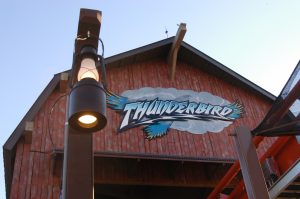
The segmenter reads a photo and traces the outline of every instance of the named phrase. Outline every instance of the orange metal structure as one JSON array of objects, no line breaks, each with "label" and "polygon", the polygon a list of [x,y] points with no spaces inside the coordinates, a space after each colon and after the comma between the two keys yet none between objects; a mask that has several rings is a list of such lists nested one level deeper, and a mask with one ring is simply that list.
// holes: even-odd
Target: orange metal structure
[{"label": "orange metal structure", "polygon": [[[300,147],[296,140],[294,136],[287,136],[283,137],[279,137],[267,151],[260,156],[259,160],[261,164],[265,159],[269,157],[273,157],[277,164],[279,170],[281,174],[287,171],[291,166],[300,156]],[[217,197],[225,187],[238,173],[240,169],[239,162],[240,161],[236,161],[232,167],[228,171],[226,174],[214,189],[209,196],[208,199],[212,199]],[[244,185],[243,181],[242,179],[226,199],[239,199],[248,198]],[[261,140],[262,142],[262,137],[255,137],[254,141],[256,147]]]}]

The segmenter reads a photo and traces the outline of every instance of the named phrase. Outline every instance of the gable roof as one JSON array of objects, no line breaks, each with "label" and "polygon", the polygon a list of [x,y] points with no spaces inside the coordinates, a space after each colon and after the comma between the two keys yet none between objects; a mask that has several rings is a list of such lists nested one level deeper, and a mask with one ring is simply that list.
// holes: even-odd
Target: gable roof
[{"label": "gable roof", "polygon": [[[277,98],[274,95],[245,78],[224,65],[205,54],[192,46],[185,42],[182,42],[178,55],[177,59],[188,63],[194,66],[199,67],[204,71],[222,78],[222,79],[235,82],[235,84],[241,86],[250,90],[256,94],[259,95],[272,102]],[[170,38],[159,41],[148,45],[125,52],[105,59],[106,63],[108,67],[117,66],[121,66],[138,62],[143,61],[150,60],[154,58],[164,57],[167,58],[170,48],[171,48],[174,37],[170,37]]]},{"label": "gable roof", "polygon": [[[265,99],[271,102],[275,101],[275,96],[228,68],[185,42],[182,42],[178,55],[178,60],[184,61],[202,69],[207,72],[213,74],[226,80],[233,81],[237,84],[261,96]],[[22,136],[25,128],[26,121],[32,121],[37,113],[43,105],[44,103],[58,85],[60,81],[60,73],[57,73],[52,79],[37,99],[8,139],[3,146],[3,151],[5,175],[6,193],[8,199],[9,197],[12,179],[14,164],[17,143]],[[173,42],[174,36],[169,38],[141,47],[106,58],[105,61],[107,67],[120,66],[153,59],[154,58],[167,58],[168,54]],[[69,70],[64,72],[70,72]]]}]

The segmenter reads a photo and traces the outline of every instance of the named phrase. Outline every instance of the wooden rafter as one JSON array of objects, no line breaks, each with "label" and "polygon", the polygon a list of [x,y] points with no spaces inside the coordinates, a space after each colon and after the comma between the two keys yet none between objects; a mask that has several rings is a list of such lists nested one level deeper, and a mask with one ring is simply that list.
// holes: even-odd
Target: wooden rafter
[{"label": "wooden rafter", "polygon": [[177,33],[175,37],[171,48],[169,52],[168,58],[168,62],[170,69],[170,76],[171,80],[174,80],[176,68],[177,61],[177,57],[178,51],[180,47],[184,37],[187,30],[186,25],[185,23],[181,23],[179,26]]},{"label": "wooden rafter", "polygon": [[65,93],[67,91],[68,87],[68,85],[69,73],[63,72],[65,73],[61,73],[60,76],[59,90],[61,93]]},{"label": "wooden rafter", "polygon": [[24,134],[25,139],[25,143],[29,143],[29,145],[32,141],[32,133],[34,129],[34,123],[31,121],[26,121],[25,125]]}]

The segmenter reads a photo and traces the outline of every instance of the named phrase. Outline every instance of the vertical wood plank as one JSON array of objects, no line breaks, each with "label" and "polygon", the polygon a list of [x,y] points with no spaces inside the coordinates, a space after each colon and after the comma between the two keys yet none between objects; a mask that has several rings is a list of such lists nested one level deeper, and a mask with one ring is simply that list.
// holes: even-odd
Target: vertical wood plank
[{"label": "vertical wood plank", "polygon": [[11,199],[16,199],[21,197],[18,197],[18,190],[20,185],[21,175],[22,162],[23,158],[24,140],[22,139],[18,142],[16,152],[15,164],[14,165],[14,170],[12,182],[12,186],[10,196]]},{"label": "vertical wood plank", "polygon": [[[221,97],[231,102],[237,99],[244,103],[246,114],[244,118],[239,119],[219,133],[207,133],[200,135],[196,135],[171,129],[166,136],[151,141],[146,140],[141,127],[131,129],[121,133],[116,133],[122,118],[116,111],[107,109],[107,116],[109,120],[108,126],[102,131],[94,134],[94,151],[126,152],[142,154],[152,154],[197,157],[210,157],[233,158],[237,157],[234,147],[233,139],[227,135],[233,131],[234,127],[241,124],[248,124],[250,128],[254,128],[263,118],[270,106],[269,102],[243,88],[237,87],[234,83],[225,81],[221,78],[203,71],[201,66],[192,66],[187,63],[178,62],[177,70],[174,82],[168,78],[168,67],[164,59],[156,59],[129,65],[108,68],[108,80],[110,90],[117,94],[121,94],[124,90],[137,89],[148,86],[156,88],[160,87],[193,90],[198,92],[205,91]],[[54,198],[59,196],[59,179],[52,176],[51,169],[51,159],[47,155],[30,152],[32,150],[48,151],[54,147],[60,149],[63,147],[63,131],[65,120],[65,99],[61,99],[54,108],[49,125],[47,119],[49,110],[54,102],[61,94],[56,90],[47,101],[37,115],[34,121],[35,125],[35,130],[32,137],[33,141],[31,145],[22,144],[18,144],[15,165],[15,172],[13,177],[12,198],[24,198],[37,197]],[[263,153],[275,140],[271,138],[266,138],[257,150],[259,154]],[[48,130],[52,128],[51,133],[55,146],[52,146]],[[148,176],[150,179],[152,170],[150,170]],[[141,180],[146,181],[147,177]]]},{"label": "vertical wood plank", "polygon": [[22,163],[20,175],[20,179],[18,191],[18,198],[21,199],[25,199],[26,197],[26,191],[27,183],[29,176],[29,171],[28,173],[29,168],[30,150],[30,145],[28,144],[24,144],[23,152]]}]

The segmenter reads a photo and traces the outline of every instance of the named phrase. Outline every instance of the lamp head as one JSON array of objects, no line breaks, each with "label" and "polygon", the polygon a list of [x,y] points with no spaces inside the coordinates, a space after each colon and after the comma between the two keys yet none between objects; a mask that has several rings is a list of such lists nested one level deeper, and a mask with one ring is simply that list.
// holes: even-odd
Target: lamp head
[{"label": "lamp head", "polygon": [[106,116],[106,95],[103,88],[102,84],[96,81],[95,79],[86,77],[88,78],[84,78],[75,84],[71,91],[69,100],[69,104],[68,117],[69,125],[80,132],[90,133],[98,131],[102,129],[106,126],[107,121]]},{"label": "lamp head", "polygon": [[[88,133],[95,132],[105,127],[107,121],[106,118],[106,94],[101,81],[106,85],[106,81],[102,78],[106,75],[104,70],[100,72],[98,65],[100,59],[103,62],[103,58],[99,59],[99,55],[97,55],[98,46],[100,29],[101,25],[101,12],[95,10],[81,9],[80,14],[77,35],[75,42],[70,82],[71,91],[69,97],[68,120],[69,126],[79,132]],[[102,44],[102,51],[104,50],[103,43]],[[103,63],[102,68],[106,66]]]}]

